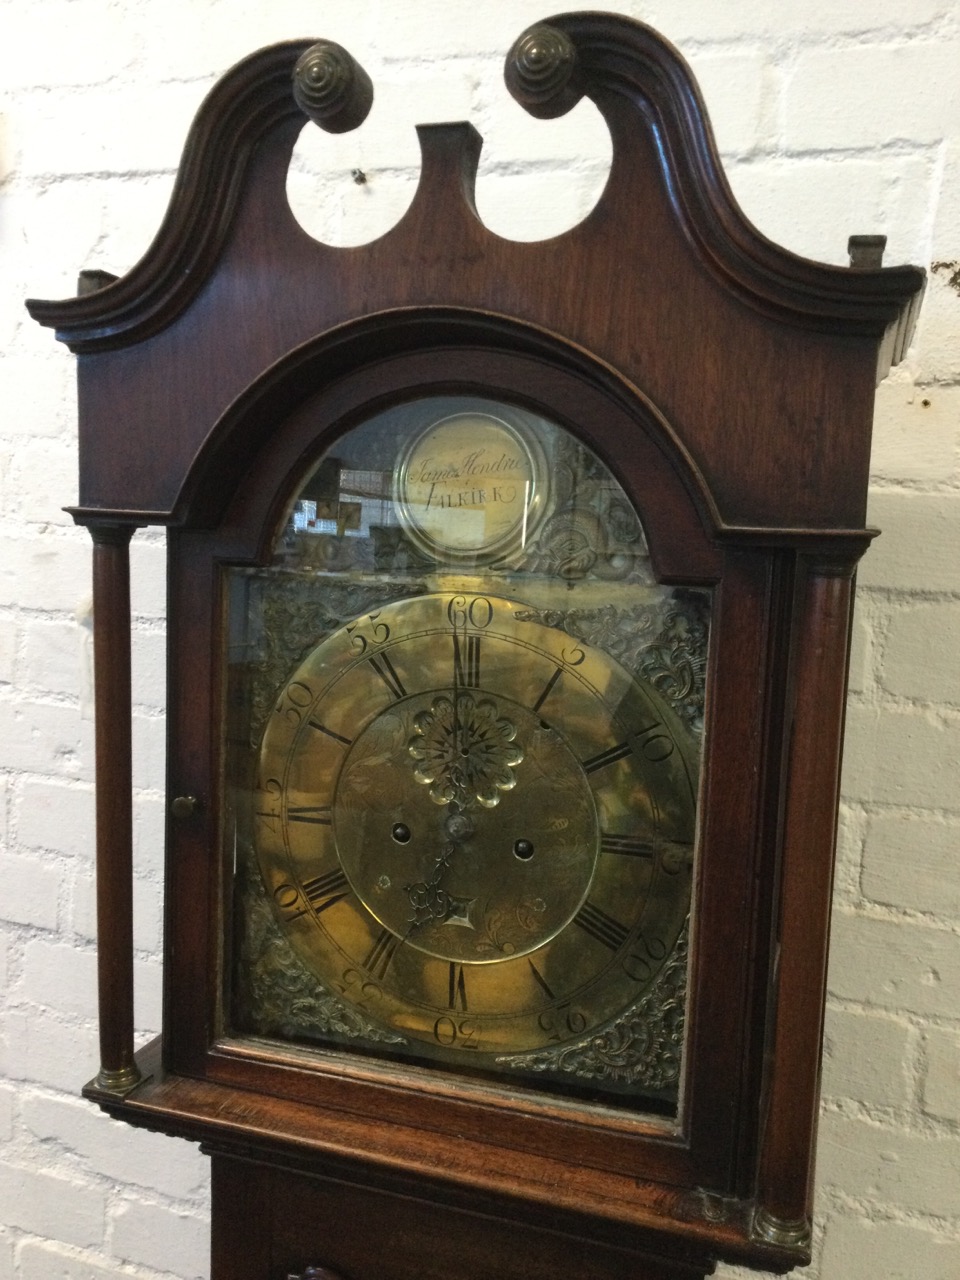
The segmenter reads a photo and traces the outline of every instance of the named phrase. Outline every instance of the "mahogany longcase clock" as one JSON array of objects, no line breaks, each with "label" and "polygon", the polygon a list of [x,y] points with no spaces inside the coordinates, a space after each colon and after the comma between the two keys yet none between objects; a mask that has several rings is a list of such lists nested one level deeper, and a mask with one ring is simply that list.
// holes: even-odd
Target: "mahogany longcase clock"
[{"label": "mahogany longcase clock", "polygon": [[[862,239],[850,270],[809,263],[774,247],[743,219],[723,178],[700,97],[680,56],[648,28],[620,17],[571,13],[527,30],[507,56],[506,86],[533,115],[558,116],[588,94],[612,132],[613,168],[599,204],[580,225],[547,243],[512,243],[488,232],[472,205],[479,136],[465,123],[423,128],[421,183],[408,214],[377,242],[345,251],[312,241],[285,202],[285,172],[305,115],[333,132],[355,128],[370,107],[372,84],[348,52],[324,40],[278,44],[239,63],[211,92],[192,127],[167,218],[146,257],[122,279],[86,272],[77,299],[29,305],[79,355],[80,501],[73,513],[94,538],[102,1071],[85,1093],[116,1118],[200,1141],[213,1158],[213,1274],[216,1280],[331,1274],[347,1280],[477,1280],[481,1277],[704,1277],[721,1258],[780,1273],[808,1260],[820,1045],[853,569],[872,535],[863,527],[874,382],[905,349],[924,278],[916,268],[881,269]],[[169,529],[168,800],[163,1034],[133,1054],[128,541],[143,523]]]}]

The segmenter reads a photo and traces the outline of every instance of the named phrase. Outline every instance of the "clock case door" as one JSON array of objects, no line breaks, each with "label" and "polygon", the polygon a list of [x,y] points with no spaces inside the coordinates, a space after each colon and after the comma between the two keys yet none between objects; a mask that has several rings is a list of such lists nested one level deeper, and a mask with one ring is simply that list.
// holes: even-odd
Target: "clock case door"
[{"label": "clock case door", "polygon": [[[370,81],[348,54],[329,42],[293,41],[251,55],[216,84],[193,124],[166,220],[143,260],[121,279],[85,272],[78,298],[28,305],[79,356],[80,500],[73,514],[94,535],[102,1066],[88,1096],[127,1121],[197,1138],[211,1149],[432,1201],[600,1236],[617,1232],[703,1264],[718,1256],[784,1271],[807,1256],[840,745],[853,571],[869,540],[864,524],[874,383],[908,347],[924,273],[860,258],[853,270],[804,261],[766,241],[744,218],[727,187],[699,92],[680,56],[648,27],[611,14],[561,14],[523,33],[506,59],[507,88],[537,118],[562,115],[586,94],[609,126],[614,156],[603,197],[579,226],[550,242],[520,245],[491,234],[476,215],[472,192],[480,140],[466,124],[421,128],[422,180],[408,214],[378,242],[344,251],[315,243],[294,221],[283,191],[291,153],[307,115],[332,132],[356,127],[370,106]],[[338,434],[383,406],[429,391],[495,395],[542,413],[582,436],[637,503],[659,578],[712,591],[712,623],[681,1123],[673,1134],[650,1122],[530,1105],[447,1080],[425,1087],[378,1067],[318,1070],[220,1043],[224,872],[218,823],[222,795],[221,566],[261,560],[299,475]],[[163,1040],[133,1058],[128,538],[143,523],[169,527],[169,821]],[[298,410],[314,395],[319,415],[298,426]]]},{"label": "clock case door", "polygon": [[[772,955],[777,941],[772,911],[780,859],[785,711],[792,635],[804,566],[794,550],[723,539],[711,525],[709,501],[668,425],[650,404],[594,362],[556,340],[484,318],[463,316],[442,323],[443,346],[431,349],[429,318],[420,317],[421,348],[405,356],[368,361],[328,389],[312,370],[324,368],[324,346],[298,356],[288,375],[302,401],[271,424],[215,529],[173,531],[170,537],[170,792],[203,795],[204,809],[186,821],[170,820],[164,1070],[275,1098],[279,1125],[292,1127],[295,1104],[348,1113],[369,1125],[355,1149],[373,1159],[384,1143],[384,1125],[419,1129],[423,1146],[443,1152],[454,1138],[463,1168],[466,1143],[546,1163],[574,1150],[581,1180],[595,1174],[607,1191],[644,1181],[680,1188],[672,1194],[698,1202],[703,1188],[718,1198],[753,1200]],[[641,515],[656,576],[664,583],[710,590],[713,602],[688,1009],[688,1029],[680,1120],[600,1112],[520,1091],[330,1054],[305,1057],[226,1034],[221,976],[230,968],[229,867],[210,855],[223,842],[217,818],[222,812],[224,690],[224,573],[228,567],[268,561],[282,515],[310,466],[344,432],[379,406],[452,391],[499,397],[563,424],[608,464]],[[378,344],[388,352],[399,343],[411,317],[383,320]],[[841,616],[834,643],[844,653],[846,618]],[[197,492],[201,510],[217,499]]]}]

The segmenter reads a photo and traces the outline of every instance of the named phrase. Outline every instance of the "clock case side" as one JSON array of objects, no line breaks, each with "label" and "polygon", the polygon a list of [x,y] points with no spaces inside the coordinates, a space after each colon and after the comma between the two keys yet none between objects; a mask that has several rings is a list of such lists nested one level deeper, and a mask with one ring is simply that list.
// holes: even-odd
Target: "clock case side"
[{"label": "clock case side", "polygon": [[[424,164],[416,200],[400,224],[375,244],[344,252],[314,243],[292,220],[282,185],[303,117],[289,90],[289,72],[311,41],[278,46],[244,61],[211,92],[191,133],[167,220],[144,260],[119,282],[87,276],[81,298],[29,307],[80,355],[80,520],[97,540],[98,861],[100,882],[129,883],[129,806],[109,799],[129,789],[129,665],[126,536],[140,523],[171,526],[171,673],[171,734],[217,704],[212,680],[190,673],[191,646],[210,654],[216,581],[196,571],[202,531],[217,530],[219,554],[229,556],[228,506],[276,423],[294,411],[304,392],[286,364],[335,396],[346,349],[359,334],[356,368],[374,374],[380,333],[410,353],[467,318],[479,347],[505,318],[514,357],[549,358],[572,370],[570,352],[590,353],[575,375],[641,416],[639,387],[659,411],[646,422],[678,477],[689,524],[706,530],[712,565],[677,570],[701,581],[720,575],[710,723],[741,726],[731,756],[747,763],[726,788],[705,782],[701,900],[734,907],[700,931],[689,1053],[706,1085],[688,1097],[691,1134],[713,1122],[726,1139],[702,1150],[708,1193],[678,1185],[678,1142],[650,1182],[593,1168],[585,1186],[572,1166],[508,1145],[457,1169],[405,1124],[363,1159],[365,1125],[335,1098],[327,1110],[250,1091],[211,1082],[204,1074],[216,1028],[198,974],[208,974],[215,909],[208,811],[194,802],[218,786],[209,738],[176,738],[170,796],[183,801],[170,824],[167,959],[178,972],[164,1012],[167,1069],[152,1050],[139,1058],[148,1083],[124,1074],[132,1036],[128,901],[106,903],[100,949],[126,977],[101,989],[116,1076],[104,1071],[87,1093],[113,1114],[250,1156],[327,1170],[439,1198],[476,1193],[520,1221],[526,1202],[550,1219],[619,1225],[671,1249],[785,1270],[806,1256],[843,689],[853,566],[869,539],[863,528],[873,380],[906,347],[924,278],[915,268],[845,270],[802,261],[765,241],[743,218],[727,188],[694,80],[675,51],[646,27],[608,14],[565,14],[525,32],[507,58],[510,89],[535,115],[558,115],[586,92],[603,114],[615,143],[611,175],[600,203],[580,226],[544,245],[517,245],[489,234],[476,216],[471,193],[479,140],[467,125],[421,130]],[[716,975],[735,972],[742,1033],[733,1060],[721,1015],[728,997]],[[622,443],[597,432],[601,452],[623,477]],[[567,287],[572,276],[593,282],[587,296]]]}]

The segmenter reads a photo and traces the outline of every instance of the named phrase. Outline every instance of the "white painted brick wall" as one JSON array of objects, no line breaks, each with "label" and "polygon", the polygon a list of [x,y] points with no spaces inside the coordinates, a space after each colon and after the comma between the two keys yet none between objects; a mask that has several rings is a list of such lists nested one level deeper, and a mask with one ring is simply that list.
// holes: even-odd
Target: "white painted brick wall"
[{"label": "white painted brick wall", "polygon": [[[341,244],[370,239],[402,213],[417,181],[414,121],[469,117],[485,136],[477,205],[494,231],[526,240],[555,233],[587,213],[602,187],[610,150],[604,127],[588,104],[560,122],[531,122],[503,93],[501,57],[519,30],[551,9],[539,0],[422,0],[232,1],[0,0],[0,1280],[203,1277],[207,1271],[207,1165],[193,1146],[111,1124],[75,1096],[96,1069],[88,541],[60,510],[75,499],[74,361],[22,311],[22,298],[69,296],[80,266],[126,271],[146,248],[161,219],[188,123],[215,76],[256,47],[289,36],[324,35],[347,44],[367,66],[379,91],[375,111],[360,132],[332,140],[312,131],[296,154],[289,190],[313,233]],[[870,516],[884,531],[863,564],[856,621],[825,1062],[814,1280],[959,1280],[960,1266],[960,289],[950,281],[960,265],[960,0],[627,0],[605,6],[652,22],[680,47],[698,72],[735,192],[749,218],[773,239],[802,254],[842,264],[850,232],[885,232],[889,260],[934,264],[915,349],[879,392]],[[162,862],[164,549],[160,536],[137,534],[132,547],[135,670],[137,1031],[144,1036],[158,1021]],[[358,164],[369,176],[364,188],[349,179]]]}]

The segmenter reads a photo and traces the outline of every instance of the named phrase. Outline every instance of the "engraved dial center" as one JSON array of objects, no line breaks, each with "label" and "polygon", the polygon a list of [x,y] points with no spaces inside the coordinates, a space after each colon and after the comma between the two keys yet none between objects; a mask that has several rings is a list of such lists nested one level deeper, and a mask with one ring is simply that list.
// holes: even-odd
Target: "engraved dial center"
[{"label": "engraved dial center", "polygon": [[[565,929],[582,905],[592,881],[601,844],[595,801],[582,767],[563,740],[526,707],[488,694],[458,694],[455,719],[453,693],[430,691],[397,702],[375,718],[353,742],[340,772],[333,807],[333,828],[340,862],[351,886],[368,911],[406,945],[440,959],[471,963],[500,961],[531,953]],[[370,805],[378,773],[391,768],[401,783],[389,806]],[[536,854],[528,834],[537,831]]]},{"label": "engraved dial center", "polygon": [[568,1043],[636,1005],[672,955],[689,903],[694,774],[677,721],[658,695],[605,653],[530,615],[530,606],[503,598],[435,593],[398,601],[342,626],[314,647],[279,691],[262,741],[257,809],[258,855],[275,911],[296,952],[324,984],[391,1031],[446,1052],[474,1047],[485,1059]]}]

